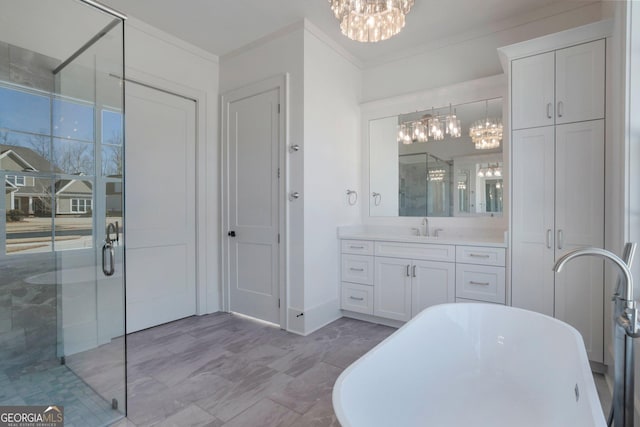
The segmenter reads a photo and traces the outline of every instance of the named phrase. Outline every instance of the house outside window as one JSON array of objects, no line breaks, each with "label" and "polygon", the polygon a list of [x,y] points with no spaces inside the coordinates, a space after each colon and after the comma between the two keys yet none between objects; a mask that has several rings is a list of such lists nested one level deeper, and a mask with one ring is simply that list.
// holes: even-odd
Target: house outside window
[{"label": "house outside window", "polygon": [[26,185],[25,180],[25,176],[7,175],[6,180],[10,183],[17,187],[21,186],[23,187]]},{"label": "house outside window", "polygon": [[92,200],[88,199],[72,199],[71,202],[71,212],[74,213],[86,213],[92,209]]}]

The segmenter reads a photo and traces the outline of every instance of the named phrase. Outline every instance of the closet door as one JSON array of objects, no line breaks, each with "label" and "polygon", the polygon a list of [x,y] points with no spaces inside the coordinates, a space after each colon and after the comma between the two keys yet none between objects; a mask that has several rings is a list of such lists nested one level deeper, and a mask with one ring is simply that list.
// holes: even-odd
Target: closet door
[{"label": "closet door", "polygon": [[[556,259],[572,249],[584,247],[604,247],[604,119],[556,126]],[[561,273],[556,274],[555,285],[555,317],[572,325],[582,334],[589,358],[593,361],[602,362],[603,356],[603,289],[604,283],[603,260],[593,257],[580,257],[568,263]]]},{"label": "closet door", "polygon": [[556,51],[556,124],[560,124],[604,118],[605,108],[605,39],[578,45]]},{"label": "closet door", "polygon": [[512,61],[511,79],[512,99],[512,130],[552,125],[554,124],[554,82],[555,78],[554,57],[554,52],[550,52]]},{"label": "closet door", "polygon": [[512,207],[512,234],[512,305],[553,316],[554,312],[554,274],[552,270],[554,256],[554,126],[513,131],[512,154],[512,184],[513,188]]}]

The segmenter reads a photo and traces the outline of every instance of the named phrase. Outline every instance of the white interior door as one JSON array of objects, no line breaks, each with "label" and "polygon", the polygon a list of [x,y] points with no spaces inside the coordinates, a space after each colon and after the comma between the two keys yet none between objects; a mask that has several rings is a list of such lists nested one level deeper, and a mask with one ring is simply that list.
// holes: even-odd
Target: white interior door
[{"label": "white interior door", "polygon": [[253,88],[231,93],[225,97],[225,134],[228,156],[228,225],[230,234],[227,245],[229,269],[229,311],[240,313],[274,323],[280,324],[279,294],[279,195],[279,149],[281,136],[279,110],[280,88],[262,88],[259,84]]},{"label": "white interior door", "polygon": [[127,83],[126,98],[126,212],[127,332],[132,332],[192,315],[196,313],[196,254],[195,247],[196,183],[195,178],[196,106],[194,101],[134,83]]}]

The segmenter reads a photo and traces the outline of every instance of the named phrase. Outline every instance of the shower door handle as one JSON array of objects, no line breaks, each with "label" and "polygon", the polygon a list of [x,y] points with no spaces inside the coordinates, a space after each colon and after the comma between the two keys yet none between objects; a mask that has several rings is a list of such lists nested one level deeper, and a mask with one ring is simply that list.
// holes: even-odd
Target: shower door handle
[{"label": "shower door handle", "polygon": [[112,276],[115,271],[115,250],[111,242],[108,241],[104,243],[102,250],[102,269],[105,276]]}]

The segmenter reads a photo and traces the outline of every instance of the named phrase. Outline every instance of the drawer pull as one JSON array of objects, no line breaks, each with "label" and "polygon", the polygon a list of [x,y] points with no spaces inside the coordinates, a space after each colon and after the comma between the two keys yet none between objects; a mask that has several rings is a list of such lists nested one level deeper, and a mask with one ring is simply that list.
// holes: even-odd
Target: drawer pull
[{"label": "drawer pull", "polygon": [[484,254],[479,254],[471,253],[470,252],[469,257],[480,258],[490,258],[490,255]]},{"label": "drawer pull", "polygon": [[489,282],[485,282],[469,281],[469,284],[474,285],[489,286],[490,284]]},{"label": "drawer pull", "polygon": [[351,267],[350,269],[351,271],[364,272],[364,268],[355,268]]},{"label": "drawer pull", "polygon": [[360,301],[364,301],[364,297],[358,297],[350,296],[349,298],[352,300]]},{"label": "drawer pull", "polygon": [[365,247],[361,245],[359,246],[354,245],[350,245],[350,248],[353,249],[364,249]]}]

